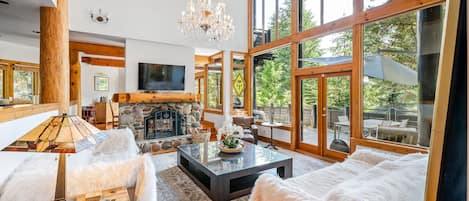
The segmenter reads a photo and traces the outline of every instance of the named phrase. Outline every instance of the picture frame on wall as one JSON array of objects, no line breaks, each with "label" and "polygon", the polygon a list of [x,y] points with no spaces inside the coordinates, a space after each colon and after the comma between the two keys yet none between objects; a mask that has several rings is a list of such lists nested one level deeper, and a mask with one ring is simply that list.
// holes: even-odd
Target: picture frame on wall
[{"label": "picture frame on wall", "polygon": [[94,87],[95,91],[109,91],[109,77],[103,76],[95,76],[94,79]]}]

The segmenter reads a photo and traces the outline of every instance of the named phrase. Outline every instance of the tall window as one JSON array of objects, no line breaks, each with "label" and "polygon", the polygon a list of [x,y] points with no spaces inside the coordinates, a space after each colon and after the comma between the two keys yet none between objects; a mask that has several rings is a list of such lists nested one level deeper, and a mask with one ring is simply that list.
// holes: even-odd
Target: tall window
[{"label": "tall window", "polygon": [[324,24],[349,16],[353,14],[353,0],[300,0],[300,8],[299,21],[300,19],[299,27],[300,31],[306,30]]},{"label": "tall window", "polygon": [[246,86],[246,59],[246,54],[242,53],[232,53],[232,96],[233,110],[245,110]]},{"label": "tall window", "polygon": [[19,103],[28,102],[32,102],[34,94],[34,73],[30,71],[27,71],[15,70],[13,74],[14,88],[13,86],[14,92],[14,102]]},{"label": "tall window", "polygon": [[207,109],[222,111],[223,109],[223,57],[223,53],[215,55],[211,58],[211,63],[207,65],[207,102]]},{"label": "tall window", "polygon": [[254,67],[253,69],[254,73],[254,106],[253,115],[259,120],[270,121],[272,117],[274,121],[289,124],[291,120],[291,57],[290,59],[291,51],[289,46],[285,48],[277,49],[261,55],[255,56],[253,61]]},{"label": "tall window", "polygon": [[291,0],[253,0],[253,46],[255,47],[287,36],[291,34]]},{"label": "tall window", "polygon": [[430,132],[432,121],[440,47],[442,36],[443,14],[443,6],[436,6],[371,23],[365,25],[364,33],[363,112],[363,133],[365,137],[375,139],[415,145],[429,146]]},{"label": "tall window", "polygon": [[313,39],[305,41],[299,44],[299,68],[316,67],[327,65],[331,65],[343,63],[352,62],[352,30],[347,30],[342,32],[332,34],[318,38]]}]

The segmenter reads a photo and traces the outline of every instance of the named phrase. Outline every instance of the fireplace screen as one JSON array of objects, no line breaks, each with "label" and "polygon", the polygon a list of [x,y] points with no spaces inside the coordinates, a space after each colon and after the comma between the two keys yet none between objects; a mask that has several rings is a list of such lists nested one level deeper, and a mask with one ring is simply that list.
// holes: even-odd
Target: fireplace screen
[{"label": "fireplace screen", "polygon": [[185,120],[184,115],[179,112],[175,110],[165,110],[161,111],[156,111],[149,116],[145,118],[145,139],[154,139],[170,137],[180,135],[184,135],[184,128],[185,128],[184,124]]}]

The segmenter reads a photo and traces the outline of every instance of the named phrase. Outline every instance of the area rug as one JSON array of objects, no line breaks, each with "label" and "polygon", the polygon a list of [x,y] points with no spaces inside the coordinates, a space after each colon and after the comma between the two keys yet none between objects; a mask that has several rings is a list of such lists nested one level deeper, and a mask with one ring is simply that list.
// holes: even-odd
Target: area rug
[{"label": "area rug", "polygon": [[[159,201],[212,201],[182,170],[177,167],[177,163],[176,159],[177,155],[174,151],[173,153],[161,154],[153,156],[153,161],[155,165],[157,181],[157,193]],[[295,177],[331,165],[331,164],[318,159],[285,149],[279,148],[279,152],[289,155],[293,157],[293,176]],[[248,201],[248,195],[234,200],[235,201]],[[271,170],[274,175],[276,170]]]},{"label": "area rug", "polygon": [[[158,181],[157,184],[158,196],[158,200],[167,201],[212,201],[191,179],[183,172],[177,167],[173,167],[168,169],[163,170],[157,173],[157,177]],[[235,200],[236,201],[247,201],[249,196],[244,196]]]}]

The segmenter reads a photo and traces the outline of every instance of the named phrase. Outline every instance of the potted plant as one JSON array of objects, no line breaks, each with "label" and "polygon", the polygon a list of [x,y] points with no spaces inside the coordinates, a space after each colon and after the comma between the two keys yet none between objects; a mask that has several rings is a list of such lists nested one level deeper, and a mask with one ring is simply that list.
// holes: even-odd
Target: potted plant
[{"label": "potted plant", "polygon": [[244,146],[241,142],[241,138],[242,138],[244,134],[243,132],[243,128],[239,126],[233,125],[231,118],[230,118],[223,123],[222,127],[218,129],[217,138],[218,141],[221,141],[219,147],[222,152],[229,153],[237,153],[241,152],[244,147]]}]

